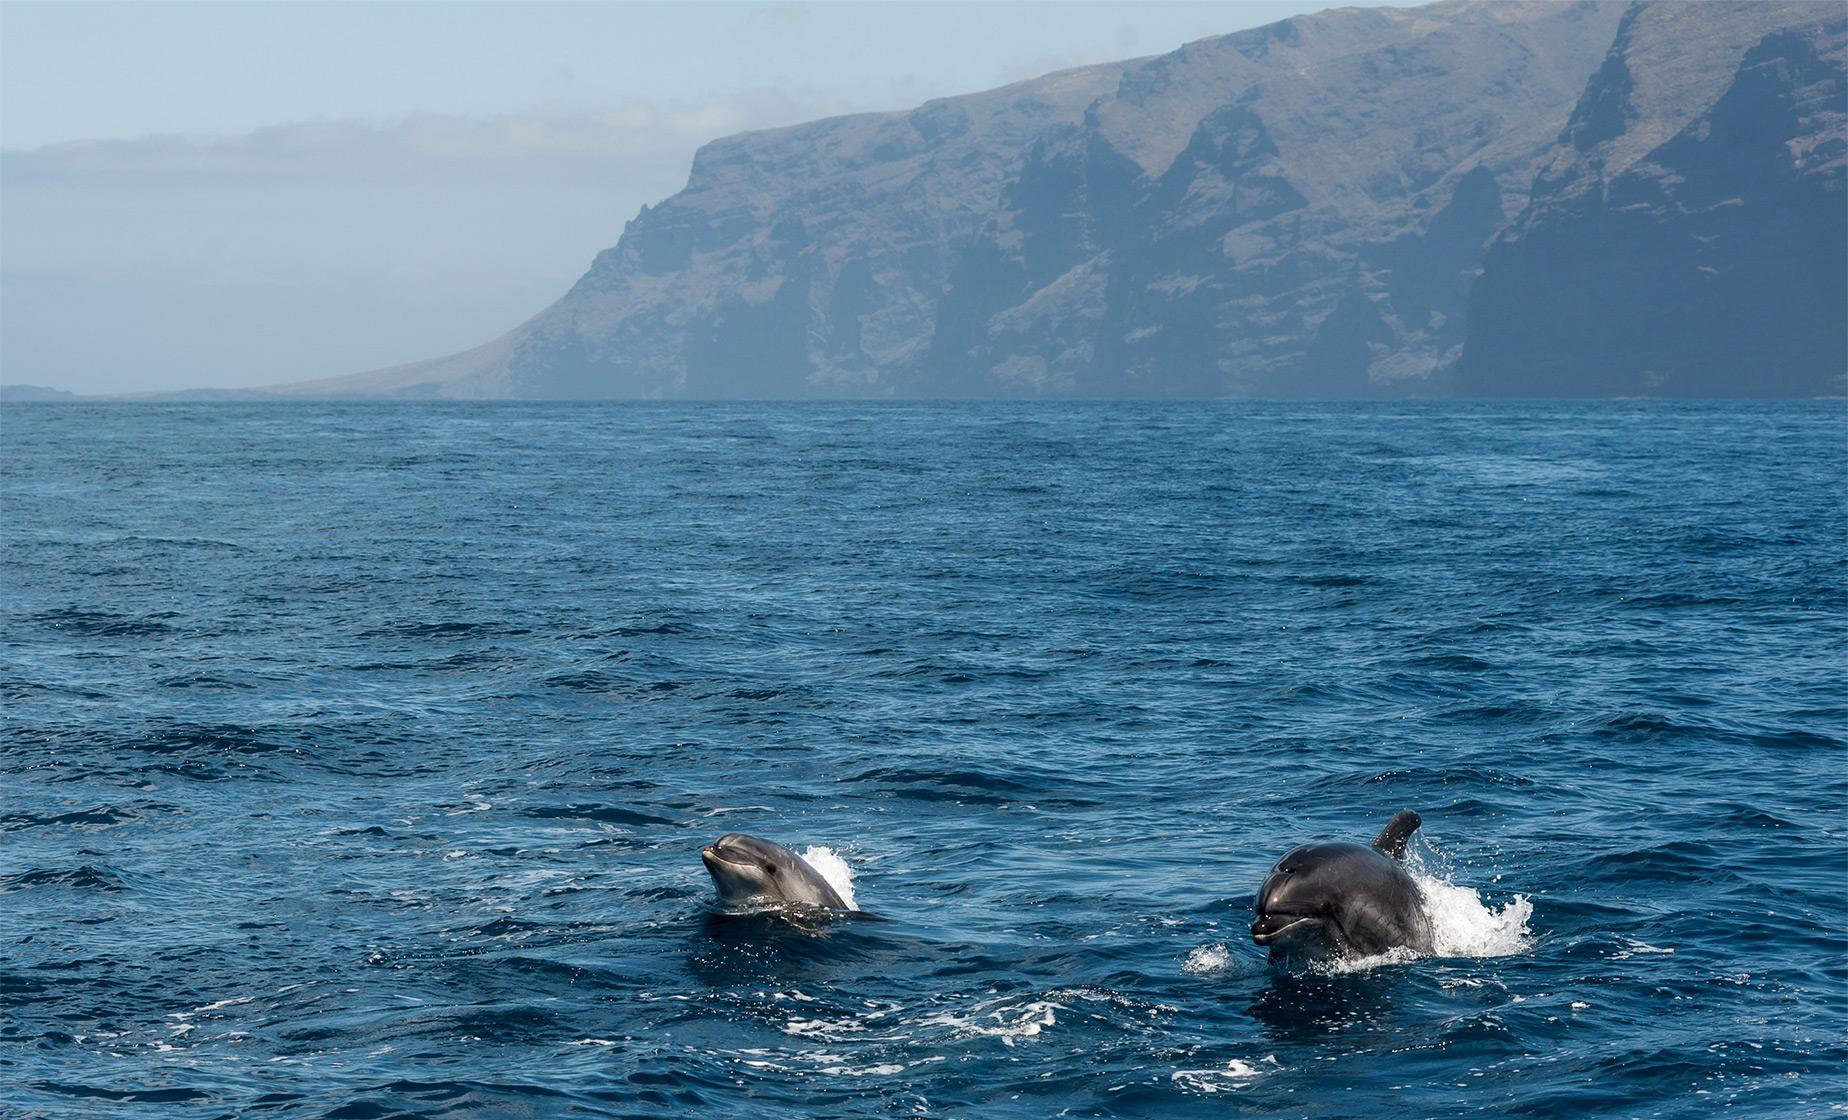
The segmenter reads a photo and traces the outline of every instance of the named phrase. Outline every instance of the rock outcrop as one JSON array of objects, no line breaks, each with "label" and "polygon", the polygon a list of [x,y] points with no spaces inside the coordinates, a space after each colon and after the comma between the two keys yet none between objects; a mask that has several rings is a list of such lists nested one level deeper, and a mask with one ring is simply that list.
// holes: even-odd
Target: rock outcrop
[{"label": "rock outcrop", "polygon": [[718,140],[698,152],[686,189],[640,214],[561,301],[487,347],[432,362],[292,388],[313,394],[515,398],[1106,397],[1766,394],[1829,392],[1843,371],[1842,35],[1839,5],[1804,3],[1623,4],[1451,0],[1421,8],[1336,10],[1196,43],[1159,57],[1074,70],[905,112],[859,115]]}]

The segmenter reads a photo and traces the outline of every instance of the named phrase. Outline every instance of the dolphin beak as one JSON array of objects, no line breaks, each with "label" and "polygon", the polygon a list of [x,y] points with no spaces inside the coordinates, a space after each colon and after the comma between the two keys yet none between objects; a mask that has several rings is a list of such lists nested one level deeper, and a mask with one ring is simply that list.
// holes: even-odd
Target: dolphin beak
[{"label": "dolphin beak", "polygon": [[728,848],[721,843],[716,842],[704,847],[701,851],[702,860],[709,868],[720,865],[741,865],[751,862],[747,859],[727,859],[726,852],[734,850]]},{"label": "dolphin beak", "polygon": [[1294,930],[1313,921],[1312,917],[1282,914],[1280,915],[1266,915],[1253,922],[1250,928],[1253,940],[1257,945],[1268,945]]}]

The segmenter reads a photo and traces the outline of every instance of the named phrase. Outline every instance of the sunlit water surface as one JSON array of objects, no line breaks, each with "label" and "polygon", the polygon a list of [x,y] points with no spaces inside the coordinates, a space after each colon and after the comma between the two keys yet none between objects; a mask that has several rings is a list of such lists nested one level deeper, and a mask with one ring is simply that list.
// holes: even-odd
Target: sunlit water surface
[{"label": "sunlit water surface", "polygon": [[[1838,402],[1789,405],[7,406],[1,421],[5,590],[0,645],[0,1112],[25,1116],[1204,1116],[1824,1114],[1846,1098],[1844,560],[1848,423]],[[1415,850],[1443,952],[1301,974],[1272,970],[1246,932],[1257,884],[1283,850],[1316,837],[1365,840],[1400,807],[1426,816]],[[698,847],[726,830],[783,840],[853,887],[864,915],[816,924],[713,914]]]}]

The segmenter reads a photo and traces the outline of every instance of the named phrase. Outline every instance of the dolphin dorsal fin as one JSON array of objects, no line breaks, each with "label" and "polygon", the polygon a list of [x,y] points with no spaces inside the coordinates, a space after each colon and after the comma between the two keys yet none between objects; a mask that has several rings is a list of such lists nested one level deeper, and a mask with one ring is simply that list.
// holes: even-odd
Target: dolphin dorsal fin
[{"label": "dolphin dorsal fin", "polygon": [[1409,839],[1422,823],[1418,812],[1408,809],[1400,812],[1392,818],[1371,844],[1374,849],[1394,859],[1402,859]]}]

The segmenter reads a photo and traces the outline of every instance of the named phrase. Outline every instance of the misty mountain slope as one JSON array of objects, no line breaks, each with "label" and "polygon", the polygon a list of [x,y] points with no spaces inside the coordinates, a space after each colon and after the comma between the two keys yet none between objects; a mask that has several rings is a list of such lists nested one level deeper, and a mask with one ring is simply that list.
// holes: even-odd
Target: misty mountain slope
[{"label": "misty mountain slope", "polygon": [[[305,394],[550,398],[1359,396],[1638,391],[1628,374],[1606,387],[1565,339],[1535,348],[1565,313],[1645,315],[1618,301],[1545,292],[1562,245],[1577,247],[1566,277],[1605,272],[1607,288],[1683,276],[1678,253],[1729,279],[1695,296],[1751,281],[1765,301],[1776,285],[1759,226],[1815,227],[1802,277],[1817,290],[1774,323],[1812,363],[1828,358],[1825,266],[1844,255],[1816,200],[1841,186],[1840,158],[1824,139],[1840,80],[1840,53],[1816,27],[1827,4],[1681,5],[1453,0],[1420,8],[1335,10],[1192,44],[1163,56],[1084,68],[896,113],[865,114],[725,138],[699,150],[686,189],[640,214],[562,300],[495,342],[460,356],[290,389]],[[1585,201],[1651,185],[1668,200],[1634,210],[1622,254],[1655,267],[1618,265]],[[1708,334],[1724,336],[1739,376],[1750,377],[1758,319],[1712,313]],[[1586,320],[1572,330],[1635,350],[1622,369],[1645,360],[1649,336]],[[1791,142],[1802,148],[1799,174],[1776,162]],[[1808,391],[1802,377],[1768,391]],[[1490,245],[1490,273],[1471,302]]]},{"label": "misty mountain slope", "polygon": [[1527,208],[1492,247],[1472,299],[1459,388],[1480,395],[1803,396],[1842,392],[1848,364],[1848,279],[1844,275],[1848,106],[1848,16],[1839,5],[1735,4],[1641,6],[1629,13],[1610,53],[1588,87]]},{"label": "misty mountain slope", "polygon": [[1364,395],[1414,381],[1421,390],[1461,343],[1465,298],[1484,244],[1519,202],[1616,25],[1619,9],[1593,5],[1452,3],[1411,11],[1328,12],[1184,49],[1124,77],[1124,86],[1188,64],[1230,76],[1180,152],[1155,175],[1112,142],[1107,99],[1079,125],[1043,139],[946,301],[932,363],[920,391],[944,385],[970,395]]},{"label": "misty mountain slope", "polygon": [[496,375],[521,397],[798,396],[838,383],[852,393],[880,370],[902,364],[928,334],[935,300],[956,248],[987,217],[1025,142],[1049,124],[1074,117],[1115,83],[1122,66],[1113,64],[1060,73],[977,95],[932,102],[912,112],[857,115],[717,140],[699,149],[685,190],[631,220],[617,246],[603,252],[566,297],[512,335],[502,353],[477,353],[462,396]]}]

